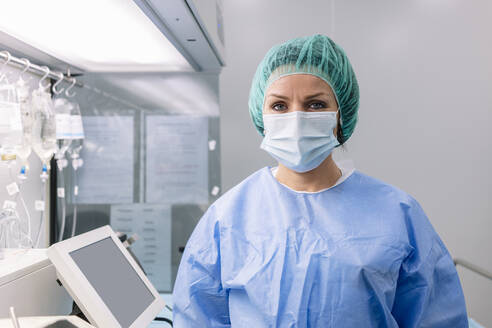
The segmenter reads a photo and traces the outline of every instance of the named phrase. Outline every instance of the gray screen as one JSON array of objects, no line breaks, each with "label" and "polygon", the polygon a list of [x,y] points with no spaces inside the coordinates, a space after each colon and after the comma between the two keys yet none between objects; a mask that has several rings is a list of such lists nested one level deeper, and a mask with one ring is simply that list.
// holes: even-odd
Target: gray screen
[{"label": "gray screen", "polygon": [[146,308],[153,302],[155,298],[114,242],[111,237],[109,237],[75,251],[70,252],[70,255],[80,269],[106,305],[123,328],[129,327]]}]

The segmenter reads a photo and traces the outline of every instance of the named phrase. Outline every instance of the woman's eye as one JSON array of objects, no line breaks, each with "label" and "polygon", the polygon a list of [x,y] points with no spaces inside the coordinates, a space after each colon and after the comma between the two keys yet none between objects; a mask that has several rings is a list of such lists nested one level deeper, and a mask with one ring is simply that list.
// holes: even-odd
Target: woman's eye
[{"label": "woman's eye", "polygon": [[314,102],[310,104],[309,107],[311,109],[319,110],[320,109],[326,108],[326,104],[322,102]]},{"label": "woman's eye", "polygon": [[286,109],[286,106],[284,104],[280,103],[277,103],[272,106],[272,108],[273,110],[278,111],[282,111]]}]

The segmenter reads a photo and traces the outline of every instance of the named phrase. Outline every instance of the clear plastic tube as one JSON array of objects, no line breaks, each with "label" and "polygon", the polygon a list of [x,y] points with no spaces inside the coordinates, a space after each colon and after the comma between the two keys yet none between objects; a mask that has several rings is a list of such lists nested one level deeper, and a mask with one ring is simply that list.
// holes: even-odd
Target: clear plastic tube
[{"label": "clear plastic tube", "polygon": [[26,204],[23,194],[22,185],[24,180],[20,180],[19,187],[18,199],[20,199],[21,204],[24,210],[26,217],[27,232],[26,233],[28,239],[30,243],[30,247],[33,247],[32,236],[32,227],[31,216]]},{"label": "clear plastic tube", "polygon": [[74,204],[73,215],[73,221],[72,228],[71,237],[75,236],[75,233],[77,221],[77,204]]},{"label": "clear plastic tube", "polygon": [[[33,247],[33,244],[31,234],[31,217],[24,199],[22,192],[22,180],[19,184],[19,191],[16,196],[15,200],[21,199],[20,200],[23,208],[26,214],[26,220],[27,232],[24,232],[22,226],[18,211],[14,210],[10,213],[5,221],[10,224],[9,228],[5,227],[4,230],[4,235],[6,242],[10,243],[10,238],[14,242],[15,234],[13,224],[17,222],[17,240],[16,240],[18,247],[24,247],[24,240],[27,240],[28,247]],[[12,163],[8,162],[9,175],[12,181],[16,182],[15,178],[12,171]]]},{"label": "clear plastic tube", "polygon": [[[59,241],[63,240],[64,230],[65,232],[66,218],[66,203],[65,198],[63,198],[59,197],[61,201],[62,212],[61,219],[61,223],[59,235],[58,237],[58,241]],[[63,168],[59,169],[60,184],[64,189],[65,184],[64,183],[64,177]]]},{"label": "clear plastic tube", "polygon": [[5,243],[6,248],[10,248],[10,242],[9,225],[8,227],[9,221],[6,221],[4,224],[5,234],[5,238],[6,242]]},{"label": "clear plastic tube", "polygon": [[10,233],[12,241],[17,244],[17,248],[31,248],[33,247],[33,243],[31,238],[28,234],[23,231],[20,217],[19,217],[17,212],[13,212],[10,218]]},{"label": "clear plastic tube", "polygon": [[[40,238],[42,229],[44,225],[44,211],[45,210],[41,211],[39,228],[38,229],[36,236],[35,248],[38,248],[39,246]],[[44,201],[45,197],[45,190],[46,180],[44,179],[42,179],[41,196],[41,200]]]},{"label": "clear plastic tube", "polygon": [[23,196],[21,190],[19,193],[19,198],[26,215],[27,227],[27,236],[31,242],[31,248],[32,246],[32,242],[31,237],[32,239],[32,234],[31,217],[26,204]]},{"label": "clear plastic tube", "polygon": [[0,247],[5,248],[7,248],[7,234],[5,225],[6,219],[3,218],[1,222],[0,220],[0,243],[1,241]]},{"label": "clear plastic tube", "polygon": [[9,241],[11,244],[10,243],[8,247],[14,247],[16,241],[17,247],[20,243],[21,238],[20,235],[20,224],[18,218],[14,217],[13,217],[9,219],[8,225],[10,238],[9,237]]},{"label": "clear plastic tube", "polygon": [[8,216],[7,212],[4,210],[0,210],[0,252],[2,248],[6,248],[6,234],[5,223]]},{"label": "clear plastic tube", "polygon": [[[20,244],[21,237],[21,233],[19,229],[19,225],[20,225],[18,217],[12,216],[7,217],[9,218],[4,219],[3,226],[4,224],[5,244],[7,248],[9,248],[13,247],[15,245],[15,241],[17,241],[17,245],[18,247],[21,243]],[[17,229],[15,229],[16,224],[17,225]],[[16,233],[17,231],[17,235],[16,237]]]},{"label": "clear plastic tube", "polygon": [[78,192],[77,173],[77,168],[74,168],[73,181],[74,181],[73,186],[74,184],[73,202],[74,206],[73,207],[72,228],[71,235],[69,236],[73,237],[75,236],[75,235],[77,220],[77,206],[76,199]]},{"label": "clear plastic tube", "polygon": [[[0,224],[0,248],[7,248],[6,247],[6,243],[5,230],[3,224]],[[3,243],[3,247],[2,246]],[[1,249],[0,250],[1,252]]]},{"label": "clear plastic tube", "polygon": [[37,234],[35,245],[35,248],[39,248],[40,238],[41,232],[44,225],[43,214],[45,212],[42,212],[41,216],[41,220]]}]

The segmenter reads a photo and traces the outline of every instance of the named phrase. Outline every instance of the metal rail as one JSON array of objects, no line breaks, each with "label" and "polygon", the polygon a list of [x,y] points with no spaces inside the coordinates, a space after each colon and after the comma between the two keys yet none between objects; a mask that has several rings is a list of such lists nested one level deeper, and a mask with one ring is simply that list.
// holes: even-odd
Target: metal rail
[{"label": "metal rail", "polygon": [[46,73],[48,77],[58,81],[58,80],[62,79],[71,84],[75,81],[75,85],[79,87],[83,87],[83,83],[77,82],[75,78],[66,76],[61,72],[52,71],[46,66],[40,66],[32,63],[28,60],[24,58],[20,58],[13,56],[7,51],[0,51],[0,56],[3,60],[5,64],[18,67],[19,68],[23,68],[35,74],[43,77]]},{"label": "metal rail", "polygon": [[137,110],[141,110],[140,107],[126,100],[113,96],[113,95],[84,83],[78,82],[74,76],[65,76],[62,72],[52,71],[46,66],[41,66],[31,63],[27,58],[19,58],[12,55],[7,51],[0,51],[0,57],[4,62],[0,64],[0,68],[4,65],[8,65],[31,72],[37,75],[50,77],[58,82],[54,85],[60,84],[62,80],[72,85],[68,88],[75,86],[89,90],[124,105]]},{"label": "metal rail", "polygon": [[476,273],[490,280],[492,280],[492,273],[463,259],[462,259],[457,258],[453,259],[455,266],[461,265],[462,266],[470,270],[471,271]]}]

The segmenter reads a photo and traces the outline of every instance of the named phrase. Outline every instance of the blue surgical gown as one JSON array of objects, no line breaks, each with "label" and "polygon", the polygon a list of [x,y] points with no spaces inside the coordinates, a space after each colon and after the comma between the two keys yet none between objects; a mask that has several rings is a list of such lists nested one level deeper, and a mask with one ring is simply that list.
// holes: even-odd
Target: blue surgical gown
[{"label": "blue surgical gown", "polygon": [[267,167],[256,172],[212,204],[198,224],[186,245],[173,292],[175,327],[243,327],[247,328],[280,327],[442,327],[464,328],[468,326],[464,298],[457,273],[447,249],[433,228],[417,201],[406,193],[356,170],[343,182],[329,189],[316,193],[299,193],[279,183]]}]

